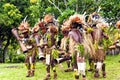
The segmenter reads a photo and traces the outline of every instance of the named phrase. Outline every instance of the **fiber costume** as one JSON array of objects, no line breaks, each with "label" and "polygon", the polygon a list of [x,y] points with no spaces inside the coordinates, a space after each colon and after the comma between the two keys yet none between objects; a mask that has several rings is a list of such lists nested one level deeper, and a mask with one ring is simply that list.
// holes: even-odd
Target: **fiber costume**
[{"label": "fiber costume", "polygon": [[67,65],[68,67],[65,71],[64,69],[65,72],[74,71],[70,68],[71,62],[71,58],[72,60],[71,54],[69,52],[69,39],[68,34],[70,30],[70,27],[69,20],[68,20],[64,22],[61,28],[62,32],[62,33],[64,36],[61,40],[60,50],[59,54],[62,55],[61,57],[57,59],[57,63],[61,63],[65,61],[67,62]]},{"label": "fiber costume", "polygon": [[105,52],[102,46],[102,40],[103,38],[108,39],[108,38],[104,32],[103,33],[102,27],[106,27],[108,25],[106,24],[105,24],[104,20],[102,18],[98,13],[95,12],[91,14],[88,19],[88,23],[92,28],[92,30],[90,34],[91,34],[94,46],[95,46],[95,56],[94,57],[90,57],[89,62],[90,66],[90,70],[89,71],[93,70],[94,66],[95,63],[95,72],[94,77],[97,78],[99,77],[99,71],[102,70],[103,77],[106,77],[105,66],[104,59],[105,61]]},{"label": "fiber costume", "polygon": [[[81,79],[85,80],[86,74],[85,76],[85,71],[86,67],[85,58],[84,51],[81,51],[84,50],[83,42],[84,38],[83,33],[84,29],[84,25],[82,24],[84,24],[84,20],[85,20],[83,15],[75,14],[76,15],[72,15],[69,19],[71,23],[70,22],[71,26],[71,30],[68,35],[69,37],[69,52],[70,52],[72,56],[72,60],[73,70],[76,71],[75,75],[75,79],[78,80],[79,80],[79,74],[81,74],[83,78]],[[82,49],[81,50],[77,48],[77,46],[81,47]]]},{"label": "fiber costume", "polygon": [[[35,69],[35,65],[36,53],[37,55],[36,50],[36,46],[34,38],[31,36],[30,35],[30,30],[28,22],[22,22],[18,28],[19,29],[12,29],[13,34],[15,35],[17,39],[20,43],[20,46],[22,43],[23,47],[22,45],[21,47],[23,51],[24,52],[26,57],[25,60],[25,64],[27,68],[27,76],[26,77],[34,76]],[[15,34],[13,33],[16,32]],[[17,37],[16,35],[17,32]]]},{"label": "fiber costume", "polygon": [[56,22],[57,23],[55,19],[53,18],[55,17],[49,14],[48,14],[46,15],[45,15],[44,19],[45,27],[47,27],[47,32],[45,33],[46,35],[44,39],[46,40],[45,44],[46,44],[45,48],[43,49],[45,49],[46,61],[46,68],[47,74],[44,80],[49,80],[50,78],[50,69],[51,67],[54,75],[53,79],[54,78],[56,80],[57,76],[56,69],[55,68],[56,62],[55,58],[59,57],[58,56],[58,53],[56,49],[57,34],[58,30],[56,24],[57,26]]}]

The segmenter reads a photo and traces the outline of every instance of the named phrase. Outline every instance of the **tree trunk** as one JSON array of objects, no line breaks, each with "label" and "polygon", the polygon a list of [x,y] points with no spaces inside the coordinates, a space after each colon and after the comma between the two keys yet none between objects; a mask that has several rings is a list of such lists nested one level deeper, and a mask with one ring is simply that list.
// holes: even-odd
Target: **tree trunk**
[{"label": "tree trunk", "polygon": [[0,63],[3,62],[3,54],[2,56],[3,52],[2,45],[3,40],[3,36],[0,35]]},{"label": "tree trunk", "polygon": [[4,36],[0,35],[0,49],[2,49],[2,44]]},{"label": "tree trunk", "polygon": [[0,38],[0,50],[2,47],[2,42]]},{"label": "tree trunk", "polygon": [[5,59],[8,46],[9,46],[10,40],[10,36],[8,36],[7,42],[3,50],[3,63],[5,63]]}]

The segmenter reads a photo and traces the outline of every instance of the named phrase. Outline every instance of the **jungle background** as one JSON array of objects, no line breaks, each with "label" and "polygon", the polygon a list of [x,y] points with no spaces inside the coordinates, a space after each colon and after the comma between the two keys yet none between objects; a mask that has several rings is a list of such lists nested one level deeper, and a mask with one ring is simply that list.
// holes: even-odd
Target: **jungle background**
[{"label": "jungle background", "polygon": [[[86,13],[86,19],[88,18],[89,14],[90,14],[95,11],[96,11],[100,8],[101,8],[99,12],[102,17],[109,23],[110,27],[106,29],[105,30],[106,34],[108,34],[110,38],[108,41],[104,41],[105,45],[103,46],[106,48],[113,43],[116,37],[115,34],[120,31],[116,30],[115,25],[116,21],[120,20],[120,1],[118,0],[0,0],[0,63],[0,68],[2,68],[10,63],[14,65],[13,63],[19,63],[21,64],[17,64],[21,66],[24,61],[24,55],[20,49],[20,47],[17,41],[11,32],[11,29],[19,26],[19,25],[26,16],[27,16],[27,20],[30,24],[31,27],[34,27],[35,24],[45,16],[43,15],[50,13],[54,15],[55,17],[59,22],[61,25],[63,22],[63,21],[73,14],[78,13],[78,14],[82,14]],[[119,56],[113,56],[115,57],[108,56],[107,62],[112,59],[118,60]],[[112,79],[109,78],[109,80],[120,80],[116,78]],[[111,61],[110,65],[113,65],[113,62]],[[7,64],[1,65],[2,63],[8,63],[8,64]],[[3,69],[0,69],[0,73],[2,70]],[[15,79],[10,79],[13,80],[17,80]],[[19,79],[22,80],[26,80],[24,79]],[[118,69],[115,70],[118,71]],[[70,75],[72,75],[71,72]],[[42,63],[37,63],[40,64]],[[118,65],[120,66],[119,63]],[[36,80],[38,79],[33,79]],[[105,79],[100,79],[103,80]],[[60,25],[59,27],[61,27]],[[60,74],[62,74],[61,72]],[[7,80],[6,78],[5,80]],[[32,78],[31,80],[33,80]],[[63,78],[62,80],[64,80]],[[73,80],[72,78],[71,80]],[[38,67],[39,69],[39,66]],[[14,70],[13,71],[14,73]]]}]

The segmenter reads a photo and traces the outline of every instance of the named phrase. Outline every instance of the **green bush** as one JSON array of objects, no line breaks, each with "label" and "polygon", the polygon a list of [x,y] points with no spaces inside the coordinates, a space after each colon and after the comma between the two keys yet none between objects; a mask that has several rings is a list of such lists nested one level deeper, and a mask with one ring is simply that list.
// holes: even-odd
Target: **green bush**
[{"label": "green bush", "polygon": [[24,62],[25,58],[25,55],[20,51],[19,55],[17,52],[18,51],[16,51],[12,49],[10,49],[7,54],[6,57],[6,58],[5,62],[8,63],[20,63]]},{"label": "green bush", "polygon": [[12,63],[20,63],[24,62],[25,58],[24,54],[18,54],[14,56],[12,60]]}]

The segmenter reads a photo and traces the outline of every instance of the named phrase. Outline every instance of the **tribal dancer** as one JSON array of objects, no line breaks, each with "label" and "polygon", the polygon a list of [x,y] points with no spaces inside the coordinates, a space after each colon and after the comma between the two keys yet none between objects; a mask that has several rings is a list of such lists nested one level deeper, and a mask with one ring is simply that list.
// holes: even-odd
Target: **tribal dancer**
[{"label": "tribal dancer", "polygon": [[87,39],[86,31],[84,30],[86,26],[85,25],[85,19],[84,15],[74,14],[76,15],[72,15],[69,19],[69,21],[67,21],[67,25],[63,25],[62,29],[63,35],[64,33],[64,38],[62,40],[64,41],[61,41],[61,49],[64,50],[65,50],[65,53],[66,51],[68,56],[66,56],[58,60],[57,59],[58,63],[60,63],[64,61],[71,60],[71,55],[72,57],[72,69],[67,68],[69,69],[67,71],[75,70],[75,79],[77,80],[79,79],[79,75],[81,74],[83,78],[83,80],[87,79],[86,78],[86,73],[85,75],[86,67],[85,56],[88,52],[92,52],[90,46],[89,48],[89,44],[91,47],[92,42],[90,45],[90,41],[91,40]]},{"label": "tribal dancer", "polygon": [[43,61],[44,59],[45,61],[45,55],[43,49],[44,51],[44,47],[40,44],[42,44],[41,41],[42,39],[43,41],[44,34],[45,34],[47,29],[45,27],[43,22],[41,21],[33,27],[32,30],[33,37],[34,37],[38,48],[38,52],[39,60]]},{"label": "tribal dancer", "polygon": [[90,70],[89,71],[93,70],[94,66],[94,62],[95,64],[95,72],[94,77],[97,78],[99,77],[99,71],[102,70],[103,77],[106,77],[105,66],[104,59],[105,61],[105,52],[102,46],[102,40],[103,38],[108,39],[108,38],[102,29],[104,27],[108,26],[104,21],[100,15],[96,12],[95,12],[91,14],[88,19],[88,24],[91,26],[92,30],[90,33],[92,37],[94,46],[95,46],[95,52],[96,52],[94,57],[90,57],[89,62],[90,66]]},{"label": "tribal dancer", "polygon": [[[27,21],[23,22],[22,22],[19,27],[18,26],[18,31],[17,30],[17,29],[12,29],[13,34],[14,34],[19,42],[22,49],[25,54],[26,58],[25,59],[25,64],[27,68],[27,76],[25,77],[29,77],[34,76],[35,70],[35,66],[36,52],[36,46],[34,38],[31,36],[30,35],[30,29],[29,25]],[[15,33],[14,33],[16,31],[18,32]]]},{"label": "tribal dancer", "polygon": [[[63,36],[65,36],[61,39],[61,43],[60,47],[61,53],[64,53],[63,55],[64,56],[60,58],[62,59],[59,59],[58,63],[62,63],[64,61],[68,62],[67,63],[68,69],[64,70],[66,72],[72,71],[74,70],[70,69],[71,60],[72,58],[69,52],[69,39],[68,34],[70,30],[70,24],[69,20],[68,20],[64,22],[61,29],[62,31]],[[63,51],[64,52],[62,52],[62,51]]]},{"label": "tribal dancer", "polygon": [[[85,19],[83,15],[76,14],[71,16],[70,17],[69,19],[71,23],[70,24],[71,30],[68,35],[69,37],[69,51],[72,56],[72,60],[73,70],[74,70],[78,73],[75,73],[75,79],[78,80],[79,80],[79,75],[81,74],[83,78],[83,80],[86,80],[85,69],[86,71],[86,65],[84,51],[83,43],[84,35],[83,37],[84,27]],[[82,47],[80,49],[77,47]]]},{"label": "tribal dancer", "polygon": [[[120,52],[120,20],[116,22],[116,26],[117,32],[115,35],[115,40],[114,38],[115,42],[114,44],[115,46],[115,47],[119,49]],[[120,63],[120,60],[119,61]]]},{"label": "tribal dancer", "polygon": [[50,69],[51,67],[54,75],[54,80],[56,80],[57,76],[56,68],[55,67],[56,63],[55,58],[59,57],[58,56],[58,51],[56,49],[57,33],[58,31],[57,26],[58,28],[57,23],[54,17],[55,16],[53,16],[49,14],[47,14],[46,16],[45,14],[44,20],[43,20],[45,24],[46,29],[47,27],[47,32],[45,34],[45,38],[44,38],[46,42],[45,42],[42,44],[46,46],[45,47],[44,50],[45,48],[46,58],[46,68],[47,74],[44,80],[49,80],[50,78]]}]

